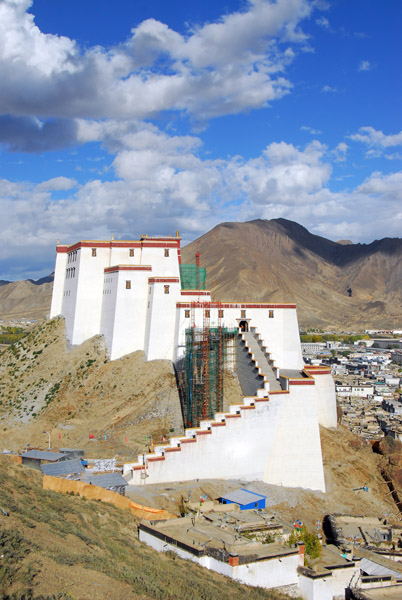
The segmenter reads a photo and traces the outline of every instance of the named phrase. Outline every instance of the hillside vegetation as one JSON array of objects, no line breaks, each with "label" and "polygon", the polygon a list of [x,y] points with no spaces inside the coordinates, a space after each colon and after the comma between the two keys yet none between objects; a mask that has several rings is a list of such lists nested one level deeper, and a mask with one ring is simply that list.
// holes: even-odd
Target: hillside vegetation
[{"label": "hillside vegetation", "polygon": [[36,471],[11,463],[7,457],[0,457],[0,531],[0,600],[89,600],[98,599],[129,600],[133,599],[192,600],[286,600],[282,594],[243,586],[225,577],[167,553],[160,554],[138,541],[136,518],[112,506],[43,490],[41,484],[41,475]]}]

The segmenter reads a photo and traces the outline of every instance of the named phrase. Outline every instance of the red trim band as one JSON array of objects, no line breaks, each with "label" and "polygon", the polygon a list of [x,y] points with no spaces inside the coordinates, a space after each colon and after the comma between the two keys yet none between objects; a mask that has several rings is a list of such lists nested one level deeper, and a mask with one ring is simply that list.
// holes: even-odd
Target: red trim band
[{"label": "red trim band", "polygon": [[179,278],[175,277],[168,277],[162,278],[152,277],[148,279],[149,284],[150,283],[179,283]]},{"label": "red trim band", "polygon": [[212,308],[223,309],[227,308],[250,309],[296,309],[296,304],[256,304],[229,303],[211,302],[194,302],[190,303],[178,302],[176,303],[177,308]]},{"label": "red trim band", "polygon": [[107,273],[122,271],[152,271],[152,267],[148,265],[118,265],[116,266],[108,267],[104,269],[104,272]]}]

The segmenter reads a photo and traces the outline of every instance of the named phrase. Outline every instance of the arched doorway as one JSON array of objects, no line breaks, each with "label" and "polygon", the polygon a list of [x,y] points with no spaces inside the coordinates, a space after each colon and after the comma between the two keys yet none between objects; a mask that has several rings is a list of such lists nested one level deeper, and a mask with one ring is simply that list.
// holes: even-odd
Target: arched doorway
[{"label": "arched doorway", "polygon": [[239,327],[240,331],[244,332],[248,332],[249,331],[248,326],[248,321],[246,320],[243,320],[239,321]]}]

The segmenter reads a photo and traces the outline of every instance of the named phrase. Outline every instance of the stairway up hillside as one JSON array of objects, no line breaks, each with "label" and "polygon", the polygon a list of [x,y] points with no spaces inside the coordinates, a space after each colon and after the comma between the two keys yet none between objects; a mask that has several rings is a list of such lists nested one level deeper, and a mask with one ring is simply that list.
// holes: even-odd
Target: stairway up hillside
[{"label": "stairway up hillside", "polygon": [[266,354],[261,347],[257,337],[254,331],[239,333],[237,349],[237,372],[242,392],[246,396],[257,396],[257,390],[263,388],[265,383],[269,381],[269,391],[278,391],[282,389],[280,384],[276,377],[274,369],[268,359]]}]

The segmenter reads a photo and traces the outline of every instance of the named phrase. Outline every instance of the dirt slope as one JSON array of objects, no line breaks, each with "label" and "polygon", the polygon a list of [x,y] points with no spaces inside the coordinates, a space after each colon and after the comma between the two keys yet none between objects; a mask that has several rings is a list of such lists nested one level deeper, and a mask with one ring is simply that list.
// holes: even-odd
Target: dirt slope
[{"label": "dirt slope", "polygon": [[243,586],[218,574],[176,557],[158,553],[137,540],[137,522],[134,516],[113,506],[42,490],[40,473],[11,463],[6,457],[0,457],[0,505],[10,516],[5,516],[0,510],[0,597],[9,600],[107,600],[150,600],[156,598],[163,600],[201,600],[217,598],[221,600],[287,600],[282,594]]},{"label": "dirt slope", "polygon": [[[131,458],[147,448],[146,436],[153,435],[155,442],[160,442],[172,429],[176,435],[182,431],[181,412],[173,369],[170,361],[156,361],[146,362],[143,353],[137,352],[113,362],[108,361],[103,338],[99,335],[78,347],[69,350],[65,336],[64,319],[58,318],[39,324],[29,335],[0,355],[0,411],[1,449],[6,448],[14,450],[27,445],[47,447],[48,436],[42,431],[50,431],[52,447],[66,447],[85,448],[91,457],[117,455]],[[89,440],[89,434],[95,435],[95,440]]]},{"label": "dirt slope", "polygon": [[[258,220],[245,223],[223,223],[183,249],[182,254],[184,263],[193,263],[197,248],[201,255],[201,265],[207,267],[207,284],[217,299],[226,301],[243,300],[275,302],[297,302],[299,321],[304,327],[310,326],[351,330],[369,327],[399,327],[402,317],[402,295],[400,283],[402,279],[402,239],[385,239],[368,244],[341,244],[310,234],[302,225],[283,219],[275,219],[270,221]],[[351,289],[352,296],[347,292]]]}]

